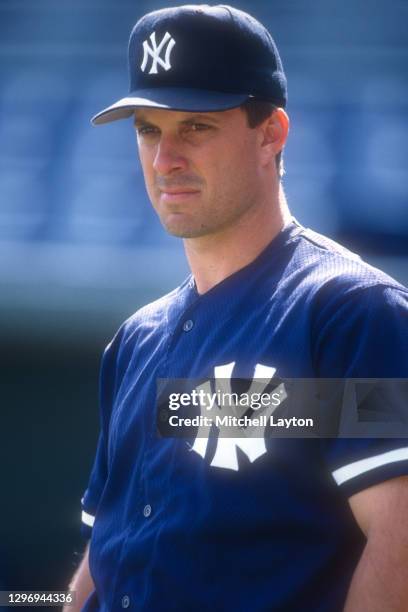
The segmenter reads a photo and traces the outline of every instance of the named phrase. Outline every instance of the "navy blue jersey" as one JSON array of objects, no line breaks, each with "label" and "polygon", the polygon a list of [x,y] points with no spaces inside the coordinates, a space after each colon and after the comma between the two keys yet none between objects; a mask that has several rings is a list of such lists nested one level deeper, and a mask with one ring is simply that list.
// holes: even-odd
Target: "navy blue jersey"
[{"label": "navy blue jersey", "polygon": [[365,541],[351,513],[347,497],[368,486],[408,472],[408,441],[404,439],[266,439],[262,451],[220,439],[192,447],[184,438],[160,438],[156,432],[156,379],[161,378],[213,378],[217,370],[234,377],[251,378],[270,370],[283,377],[408,377],[408,342],[407,333],[408,289],[334,242],[292,221],[253,262],[225,279],[203,295],[198,295],[192,277],[166,296],[146,306],[124,323],[104,353],[101,371],[101,429],[94,466],[83,500],[83,529],[91,538],[90,566],[96,589],[84,606],[86,611],[126,608],[148,612],[204,610],[247,612],[340,612]]}]

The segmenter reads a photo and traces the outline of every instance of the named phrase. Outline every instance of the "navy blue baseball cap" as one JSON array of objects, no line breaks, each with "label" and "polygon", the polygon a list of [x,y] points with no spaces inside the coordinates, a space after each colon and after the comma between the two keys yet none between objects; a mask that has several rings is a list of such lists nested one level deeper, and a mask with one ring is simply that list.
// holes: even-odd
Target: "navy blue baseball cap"
[{"label": "navy blue baseball cap", "polygon": [[268,30],[258,21],[247,13],[227,5],[186,5],[158,10],[145,15],[137,22],[131,33],[129,43],[129,63],[130,89],[127,95],[91,118],[94,125],[131,117],[137,107],[148,107],[197,112],[221,111],[236,107],[251,99],[268,101],[284,108],[287,100],[287,88],[285,75],[277,48]]}]

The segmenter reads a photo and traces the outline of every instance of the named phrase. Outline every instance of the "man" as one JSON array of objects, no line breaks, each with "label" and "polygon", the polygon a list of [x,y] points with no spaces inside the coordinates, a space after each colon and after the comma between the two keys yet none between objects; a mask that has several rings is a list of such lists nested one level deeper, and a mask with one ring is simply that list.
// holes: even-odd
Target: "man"
[{"label": "man", "polygon": [[252,17],[229,6],[174,7],[145,15],[134,27],[129,43],[130,94],[94,117],[95,124],[133,116],[141,163],[150,200],[167,232],[183,238],[192,276],[173,292],[140,310],[123,324],[104,354],[101,371],[101,433],[89,485],[82,500],[84,529],[92,540],[71,586],[77,593],[77,609],[166,611],[215,610],[309,612],[400,612],[408,610],[408,442],[404,439],[260,438],[244,443],[213,437],[202,442],[156,435],[156,391],[158,379],[262,379],[274,376],[298,378],[406,377],[408,290],[336,243],[299,225],[290,215],[281,184],[281,153],[287,139],[286,82],[278,52],[268,31]]}]

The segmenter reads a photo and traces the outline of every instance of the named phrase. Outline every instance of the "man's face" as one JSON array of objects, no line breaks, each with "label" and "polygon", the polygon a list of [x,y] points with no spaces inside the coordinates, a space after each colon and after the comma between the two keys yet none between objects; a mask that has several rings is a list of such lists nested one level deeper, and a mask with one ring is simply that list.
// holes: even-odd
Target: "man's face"
[{"label": "man's face", "polygon": [[194,113],[142,108],[135,112],[135,122],[140,158],[149,197],[163,225],[170,234],[185,238],[192,238],[218,233],[238,223],[259,200],[259,160],[260,130],[248,128],[246,114],[239,108],[222,112],[208,113]]}]

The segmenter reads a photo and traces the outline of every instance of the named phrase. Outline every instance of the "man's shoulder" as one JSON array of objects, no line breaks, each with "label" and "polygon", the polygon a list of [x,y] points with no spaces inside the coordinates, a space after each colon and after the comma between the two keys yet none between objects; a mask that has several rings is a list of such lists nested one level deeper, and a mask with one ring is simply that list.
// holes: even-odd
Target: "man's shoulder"
[{"label": "man's shoulder", "polygon": [[394,278],[382,270],[370,264],[359,255],[332,239],[309,228],[303,228],[297,236],[297,246],[292,260],[294,268],[298,270],[302,281],[317,291],[335,291],[343,294],[367,289],[373,287],[380,287],[392,289],[408,294],[408,289]]},{"label": "man's shoulder", "polygon": [[302,312],[310,324],[311,351],[314,370],[319,377],[406,377],[408,289],[388,274],[364,261],[360,256],[334,241],[314,231],[306,229],[300,233],[292,262],[293,275],[299,268],[299,285],[304,285],[296,297]]},{"label": "man's shoulder", "polygon": [[171,291],[153,301],[142,306],[126,319],[120,327],[116,335],[120,335],[122,341],[126,341],[141,329],[147,327],[152,330],[160,328],[167,323],[172,311],[182,306],[185,297],[186,289],[191,281],[188,277],[183,283]]},{"label": "man's shoulder", "polygon": [[175,304],[180,298],[184,285],[184,283],[171,291],[148,303],[142,306],[131,315],[126,321],[129,326],[133,326],[146,320],[153,320],[165,316],[169,308]]}]

